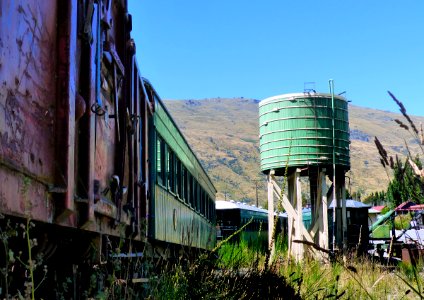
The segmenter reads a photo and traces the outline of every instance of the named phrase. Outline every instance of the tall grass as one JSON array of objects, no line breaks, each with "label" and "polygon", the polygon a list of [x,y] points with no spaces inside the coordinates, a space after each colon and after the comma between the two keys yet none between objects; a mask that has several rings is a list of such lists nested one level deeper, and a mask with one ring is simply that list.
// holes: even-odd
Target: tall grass
[{"label": "tall grass", "polygon": [[[205,253],[198,258],[186,263],[183,259],[159,268],[152,268],[147,276],[149,283],[131,284],[131,278],[125,275],[125,264],[112,264],[112,269],[99,268],[94,270],[93,287],[98,284],[98,278],[105,278],[103,288],[93,290],[85,295],[97,299],[266,299],[422,299],[424,283],[423,264],[420,260],[417,265],[402,264],[398,267],[389,267],[365,258],[352,258],[346,261],[335,259],[333,263],[323,263],[319,261],[306,259],[300,262],[291,259],[287,252],[287,242],[280,236],[276,236],[275,257],[265,269],[266,254],[258,247],[251,247],[248,242],[242,240],[238,243],[224,242],[212,252]],[[3,252],[8,253],[8,260],[2,260],[10,265],[1,265],[2,298],[5,298],[6,285],[17,279],[12,272],[12,266],[19,263],[11,253],[18,253],[20,250],[10,248],[9,239],[18,238],[16,234],[19,230],[15,227],[2,228]],[[33,281],[42,284],[45,273],[34,273]],[[151,258],[144,258],[148,261],[140,262],[144,269],[147,264],[156,264]],[[26,286],[22,285],[21,297],[32,299],[31,294],[23,292]],[[57,285],[69,283],[57,281]],[[26,278],[23,282],[28,282],[31,278]]]},{"label": "tall grass", "polygon": [[224,243],[218,251],[218,257],[205,256],[200,260],[195,260],[186,270],[176,264],[174,269],[165,271],[153,279],[148,293],[151,299],[299,299],[423,299],[421,295],[424,278],[422,273],[423,265],[413,266],[409,264],[403,264],[399,267],[388,267],[368,258],[351,258],[345,261],[336,259],[333,263],[325,263],[315,260],[305,259],[298,263],[288,255],[284,243],[277,243],[275,258],[266,270],[265,265],[265,253],[249,248],[247,243]]},{"label": "tall grass", "polygon": [[[413,289],[418,291],[424,280],[423,276],[417,272],[410,271],[418,269],[410,265],[401,269],[388,268],[380,265],[368,259],[360,259],[346,263],[337,262],[332,264],[323,264],[317,261],[304,260],[298,263],[291,261],[282,268],[280,270],[288,280],[291,285],[298,290],[302,299],[370,299],[402,299],[402,297],[408,297],[408,299],[421,299],[419,293],[415,293]],[[411,286],[408,286],[403,279],[407,279]],[[407,277],[405,270],[409,270],[409,277]],[[415,273],[417,276],[410,275]]]},{"label": "tall grass", "polygon": [[[150,299],[301,299],[298,291],[290,285],[283,274],[275,269],[265,268],[266,250],[259,244],[253,244],[245,239],[237,239],[238,236],[234,236],[219,244],[215,251],[204,255],[194,261],[185,269],[179,264],[174,265],[170,270],[165,270],[160,274],[153,276],[149,289]],[[288,249],[281,245],[277,249]],[[236,235],[243,234],[239,231]]]}]

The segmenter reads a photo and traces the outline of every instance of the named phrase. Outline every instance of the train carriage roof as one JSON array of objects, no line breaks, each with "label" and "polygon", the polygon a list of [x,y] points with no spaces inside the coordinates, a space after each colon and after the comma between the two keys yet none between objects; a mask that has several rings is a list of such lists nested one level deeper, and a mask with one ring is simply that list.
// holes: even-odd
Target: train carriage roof
[{"label": "train carriage roof", "polygon": [[269,210],[263,209],[264,208],[254,206],[239,202],[235,202],[234,200],[229,201],[217,200],[216,203],[216,209],[218,210],[231,209],[240,209],[253,211],[266,213],[267,215],[268,211]]},{"label": "train carriage roof", "polygon": [[[252,211],[268,214],[268,210],[261,207],[258,207],[254,205],[249,205],[245,203],[239,202],[237,202],[233,200],[228,201],[222,200],[218,200],[215,202],[216,206],[216,210],[221,210],[236,209]],[[288,216],[281,212],[274,212],[274,215],[278,214],[279,217],[286,217]]]},{"label": "train carriage roof", "polygon": [[151,90],[154,94],[155,107],[154,120],[156,129],[162,137],[178,156],[181,161],[190,172],[194,176],[198,179],[200,184],[215,198],[216,190],[210,178],[203,168],[199,160],[175,122],[170,113],[150,82],[145,78],[143,76],[142,80]]}]

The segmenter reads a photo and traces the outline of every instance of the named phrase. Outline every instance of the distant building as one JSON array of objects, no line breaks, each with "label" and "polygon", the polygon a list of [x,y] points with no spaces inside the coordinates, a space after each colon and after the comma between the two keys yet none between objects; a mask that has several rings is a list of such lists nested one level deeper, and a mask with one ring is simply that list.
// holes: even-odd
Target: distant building
[{"label": "distant building", "polygon": [[[368,244],[369,239],[368,212],[370,205],[349,198],[346,202],[347,233],[348,245],[350,247],[357,247],[360,252],[365,252]],[[333,231],[332,216],[332,211],[334,207],[334,199],[329,206],[329,217],[330,221],[329,228],[329,233],[331,236]],[[341,214],[342,207],[337,207],[336,213]],[[337,227],[336,230],[340,231],[342,229]]]},{"label": "distant building", "polygon": [[[368,225],[370,226],[375,223],[378,219],[379,216],[381,216],[381,213],[382,209],[377,209],[374,207],[372,207],[368,209]],[[386,206],[381,206],[384,207]]]}]

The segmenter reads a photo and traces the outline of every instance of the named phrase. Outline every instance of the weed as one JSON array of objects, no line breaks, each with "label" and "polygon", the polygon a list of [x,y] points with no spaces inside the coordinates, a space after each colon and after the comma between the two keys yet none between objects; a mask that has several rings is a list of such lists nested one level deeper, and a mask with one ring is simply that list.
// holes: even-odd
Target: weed
[{"label": "weed", "polygon": [[7,224],[3,230],[0,226],[0,239],[3,245],[4,253],[4,266],[0,270],[4,278],[4,285],[6,298],[8,299],[9,295],[9,273],[12,271],[13,265],[16,261],[14,252],[9,246],[9,240],[12,238],[17,236],[17,230],[16,226],[12,226],[10,220],[7,220]]},{"label": "weed", "polygon": [[[25,223],[15,223],[8,219],[2,229],[0,226],[0,239],[3,245],[5,255],[5,259],[1,260],[1,273],[4,279],[3,285],[5,292],[5,299],[20,297],[27,299],[35,299],[35,293],[44,282],[47,277],[47,268],[43,263],[43,256],[39,254],[34,256],[33,248],[39,245],[36,238],[31,238],[30,232],[36,225],[28,218]],[[37,281],[35,277],[35,271],[42,275]],[[13,297],[11,293],[17,293]]]}]

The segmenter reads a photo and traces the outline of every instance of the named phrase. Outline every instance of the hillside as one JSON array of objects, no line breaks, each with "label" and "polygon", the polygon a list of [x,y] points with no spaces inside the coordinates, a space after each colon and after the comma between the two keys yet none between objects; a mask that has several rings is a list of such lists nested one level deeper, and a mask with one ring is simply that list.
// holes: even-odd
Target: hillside
[{"label": "hillside", "polygon": [[[258,114],[258,100],[241,98],[225,99],[221,98],[198,100],[173,100],[165,101],[167,107],[214,183],[218,191],[217,198],[222,199],[227,198],[255,203],[257,182],[260,205],[266,201],[266,177],[260,172]],[[388,177],[379,160],[379,156],[374,143],[374,136],[378,137],[390,155],[398,154],[402,156],[406,151],[404,139],[411,144],[412,137],[392,120],[397,119],[403,120],[400,114],[360,107],[350,105],[349,110],[349,118],[351,134],[351,169],[348,173],[350,180],[347,187],[351,192],[360,191],[365,194],[386,189],[388,182]],[[424,121],[424,117],[412,117],[417,125]],[[414,153],[418,153],[416,143],[410,148]]]}]

